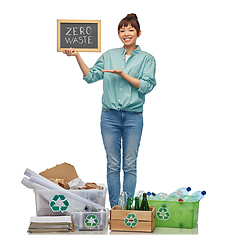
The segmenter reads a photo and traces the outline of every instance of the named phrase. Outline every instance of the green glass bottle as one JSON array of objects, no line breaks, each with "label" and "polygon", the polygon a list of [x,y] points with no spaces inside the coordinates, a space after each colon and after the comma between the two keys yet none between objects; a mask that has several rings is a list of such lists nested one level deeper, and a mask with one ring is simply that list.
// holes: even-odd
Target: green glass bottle
[{"label": "green glass bottle", "polygon": [[134,210],[140,210],[139,207],[139,197],[135,197],[135,203]]},{"label": "green glass bottle", "polygon": [[143,193],[143,199],[141,205],[141,210],[144,211],[148,211],[149,210],[148,207],[147,197],[146,193]]},{"label": "green glass bottle", "polygon": [[132,210],[132,201],[130,197],[127,198],[127,203],[126,210]]}]

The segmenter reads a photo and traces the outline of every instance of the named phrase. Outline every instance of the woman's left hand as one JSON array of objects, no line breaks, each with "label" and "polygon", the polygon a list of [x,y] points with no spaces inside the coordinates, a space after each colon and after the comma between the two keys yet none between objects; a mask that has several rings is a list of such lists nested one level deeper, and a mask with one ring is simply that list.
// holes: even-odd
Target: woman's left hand
[{"label": "woman's left hand", "polygon": [[100,71],[105,72],[116,74],[120,76],[126,80],[133,86],[138,89],[139,89],[140,84],[140,80],[128,75],[128,74],[125,73],[121,70],[107,70],[103,69]]},{"label": "woman's left hand", "polygon": [[123,72],[121,71],[123,70],[107,70],[103,69],[100,71],[105,72],[116,74],[121,76]]}]

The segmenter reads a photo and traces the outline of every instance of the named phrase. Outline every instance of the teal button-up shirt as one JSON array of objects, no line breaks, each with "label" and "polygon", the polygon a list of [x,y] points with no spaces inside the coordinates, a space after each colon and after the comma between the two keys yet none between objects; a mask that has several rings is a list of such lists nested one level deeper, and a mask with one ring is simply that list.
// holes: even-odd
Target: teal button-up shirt
[{"label": "teal button-up shirt", "polygon": [[[156,85],[155,74],[156,65],[154,57],[150,54],[141,50],[139,46],[137,46],[136,50],[133,50],[131,55],[127,61],[125,56],[126,50],[124,47],[109,50],[103,54],[101,56],[90,70],[87,76],[82,78],[88,83],[92,83],[103,79],[103,86],[102,107],[110,109],[127,111],[136,112],[143,112],[143,105],[145,101],[145,95],[151,91],[154,87]],[[140,80],[140,84],[139,89],[137,89],[119,75],[111,73],[106,73],[101,72],[102,69],[111,70],[121,70],[131,76]]]}]

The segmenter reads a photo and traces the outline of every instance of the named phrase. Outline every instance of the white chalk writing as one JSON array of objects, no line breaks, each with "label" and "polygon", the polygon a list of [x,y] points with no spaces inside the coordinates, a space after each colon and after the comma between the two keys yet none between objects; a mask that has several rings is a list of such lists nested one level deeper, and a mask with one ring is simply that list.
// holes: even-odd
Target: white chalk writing
[{"label": "white chalk writing", "polygon": [[77,37],[67,37],[69,38],[65,37],[66,44],[67,43],[71,44],[76,43],[81,44],[85,43],[90,44],[94,43],[92,41],[92,36],[81,36]]},{"label": "white chalk writing", "polygon": [[81,27],[66,27],[67,32],[66,33],[65,35],[71,36],[74,35],[72,36],[79,35],[91,35],[92,31],[92,28],[89,26],[85,27],[87,28]]},{"label": "white chalk writing", "polygon": [[81,26],[82,27],[66,27],[66,31],[65,35],[70,37],[65,37],[65,40],[67,44],[71,44],[75,43],[82,44],[93,44],[92,39],[91,32],[92,34],[92,28],[89,26],[85,27]]}]

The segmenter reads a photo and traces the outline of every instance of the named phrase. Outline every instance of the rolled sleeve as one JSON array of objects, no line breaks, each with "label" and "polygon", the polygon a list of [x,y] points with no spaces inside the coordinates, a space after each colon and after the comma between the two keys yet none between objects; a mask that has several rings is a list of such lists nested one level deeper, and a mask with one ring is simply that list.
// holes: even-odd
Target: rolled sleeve
[{"label": "rolled sleeve", "polygon": [[92,83],[103,79],[103,77],[104,73],[100,71],[104,68],[104,56],[102,55],[97,61],[93,67],[89,69],[91,70],[89,72],[85,77],[82,78],[88,83]]},{"label": "rolled sleeve", "polygon": [[138,90],[137,90],[139,93],[146,94],[152,91],[156,84],[155,74],[156,68],[156,63],[154,58],[150,58],[145,65],[145,67],[143,71],[142,75],[139,79],[140,81],[140,85]]}]

